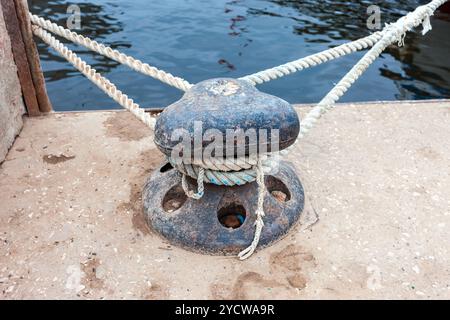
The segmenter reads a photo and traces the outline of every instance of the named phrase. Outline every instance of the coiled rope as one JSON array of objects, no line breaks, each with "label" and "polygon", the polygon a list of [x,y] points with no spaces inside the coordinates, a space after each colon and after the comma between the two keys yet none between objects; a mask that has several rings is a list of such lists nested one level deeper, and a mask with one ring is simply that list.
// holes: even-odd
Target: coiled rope
[{"label": "coiled rope", "polygon": [[[240,78],[255,84],[266,82],[334,59],[353,52],[367,48],[372,47],[359,61],[339,82],[305,117],[302,122],[298,139],[292,146],[279,152],[279,154],[286,155],[294,146],[317,122],[327,111],[333,108],[339,99],[389,45],[396,42],[402,47],[407,32],[422,24],[424,34],[431,30],[430,18],[436,9],[449,0],[433,0],[428,4],[419,7],[394,23],[389,24],[381,31],[364,38],[300,59],[250,75]],[[265,190],[264,173],[271,169],[278,154],[274,153],[237,159],[209,160],[202,160],[191,164],[177,163],[169,158],[173,166],[182,173],[182,186],[187,195],[195,199],[200,199],[204,193],[204,182],[227,186],[240,185],[256,180],[258,187],[258,204],[256,212],[255,231],[254,238],[249,247],[238,254],[241,260],[248,258],[257,248],[264,223],[263,221],[264,213],[263,207]],[[185,91],[193,85],[182,79],[173,76],[126,55],[59,26],[49,21],[30,14],[31,21],[36,25],[32,27],[34,33],[57,51],[112,98],[136,116],[140,120],[153,129],[155,125],[155,120],[135,103],[113,85],[110,81],[103,77],[66,47],[42,28],[46,29],[90,49],[173,86]],[[190,190],[186,175],[197,180],[197,192]]]}]

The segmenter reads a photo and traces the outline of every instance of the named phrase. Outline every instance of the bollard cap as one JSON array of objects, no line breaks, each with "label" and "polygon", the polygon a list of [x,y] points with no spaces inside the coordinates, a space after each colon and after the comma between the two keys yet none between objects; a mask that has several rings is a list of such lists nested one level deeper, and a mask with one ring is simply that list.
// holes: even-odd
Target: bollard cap
[{"label": "bollard cap", "polygon": [[[166,108],[161,114],[156,123],[155,132],[155,142],[160,151],[169,157],[173,151],[179,152],[181,147],[183,156],[187,157],[188,150],[192,157],[206,151],[213,156],[236,157],[246,156],[285,149],[294,143],[299,133],[300,125],[299,117],[293,107],[287,102],[279,98],[259,91],[252,85],[246,81],[226,78],[218,78],[204,81],[195,85],[179,100]],[[210,147],[211,142],[215,144],[214,148]],[[218,142],[222,139],[222,145]]]}]

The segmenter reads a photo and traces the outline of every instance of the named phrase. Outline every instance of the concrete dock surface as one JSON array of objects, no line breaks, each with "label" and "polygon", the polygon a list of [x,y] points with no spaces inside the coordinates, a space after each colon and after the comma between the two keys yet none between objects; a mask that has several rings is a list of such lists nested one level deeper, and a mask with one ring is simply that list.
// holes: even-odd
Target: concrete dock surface
[{"label": "concrete dock surface", "polygon": [[[144,180],[164,159],[153,143],[152,132],[126,111],[58,113],[36,118],[26,118],[24,127],[0,168],[0,299],[323,299],[450,299],[450,101],[444,101],[340,105],[327,114],[286,159],[294,163],[305,189],[306,201],[301,221],[285,238],[268,248],[259,251],[246,261],[231,257],[201,255],[175,247],[148,229],[143,216],[141,196]],[[302,106],[297,109],[303,116],[310,108]]]}]

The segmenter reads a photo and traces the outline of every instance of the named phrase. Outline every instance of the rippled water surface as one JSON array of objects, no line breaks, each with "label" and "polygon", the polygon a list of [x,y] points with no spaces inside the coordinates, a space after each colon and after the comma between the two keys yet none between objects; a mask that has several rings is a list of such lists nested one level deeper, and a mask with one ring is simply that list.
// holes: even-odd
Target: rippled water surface
[{"label": "rippled water surface", "polygon": [[[380,5],[382,12],[382,23],[391,22],[427,1],[379,1],[247,0],[130,0],[52,1],[30,0],[30,11],[65,26],[68,15],[66,11],[69,4],[78,4],[82,12],[81,29],[76,31],[194,83],[208,78],[219,77],[238,77],[280,64],[368,35],[366,8],[373,3]],[[341,101],[397,100],[416,99],[450,98],[450,15],[440,11],[432,20],[433,30],[424,37],[418,32],[408,34],[403,48],[391,46],[349,91]],[[121,108],[45,44],[38,43],[50,97],[56,110],[77,110]],[[292,103],[310,103],[319,101],[363,54],[357,53],[259,86],[260,90],[279,96]],[[129,69],[81,47],[69,45],[82,58],[107,77],[143,107],[164,107],[181,97],[180,91]]]}]

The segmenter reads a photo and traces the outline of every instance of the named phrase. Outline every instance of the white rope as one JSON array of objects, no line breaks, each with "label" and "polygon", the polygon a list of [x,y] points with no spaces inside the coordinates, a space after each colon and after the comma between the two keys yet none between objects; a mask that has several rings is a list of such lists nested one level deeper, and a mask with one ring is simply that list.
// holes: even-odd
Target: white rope
[{"label": "white rope", "polygon": [[266,82],[315,66],[358,51],[372,47],[376,42],[380,40],[382,36],[382,32],[377,32],[373,34],[355,41],[343,44],[339,46],[322,51],[294,61],[249,75],[240,78],[240,80],[244,80],[248,81],[254,85]]},{"label": "white rope", "polygon": [[[308,68],[316,66],[351,53],[372,47],[382,38],[385,31],[384,29],[383,31],[375,33],[364,38],[359,39],[355,41],[349,42],[333,48],[328,49],[318,53],[271,68],[249,75],[240,78],[240,80],[245,80],[255,85],[270,81]],[[422,7],[426,7],[429,10],[434,12],[438,7],[448,0],[439,0],[417,8],[415,12]],[[423,34],[431,30],[431,26],[429,18],[432,13],[429,15],[425,15],[422,20],[424,27]],[[403,38],[401,38],[399,44],[402,45]]]},{"label": "white rope", "polygon": [[256,177],[256,173],[253,166],[252,168],[238,171],[221,171],[210,169],[206,169],[192,164],[188,165],[184,164],[179,165],[177,164],[172,165],[179,171],[188,176],[192,178],[197,179],[200,171],[204,172],[203,182],[207,183],[211,183],[217,185],[227,186],[242,185],[255,181]]},{"label": "white rope", "polygon": [[[254,238],[250,246],[245,249],[238,254],[239,260],[244,260],[250,257],[256,249],[258,245],[264,224],[263,217],[265,216],[264,211],[264,198],[266,190],[264,180],[264,175],[263,162],[261,158],[259,158],[256,165],[251,169],[256,172],[256,180],[258,187],[258,192],[257,209],[255,213],[256,217]],[[186,195],[194,199],[199,200],[204,194],[204,185],[205,169],[201,167],[195,166],[199,169],[197,177],[197,192],[195,193],[190,189],[186,177],[186,173],[182,171],[181,166],[178,170],[182,172],[182,187]],[[236,172],[223,172],[222,175],[231,174],[236,174]],[[217,174],[220,172],[214,172]]]},{"label": "white rope", "polygon": [[344,95],[354,82],[358,79],[389,45],[397,42],[399,46],[403,45],[406,32],[410,31],[421,24],[424,24],[423,34],[431,30],[430,19],[436,9],[449,0],[434,0],[428,4],[419,7],[397,21],[386,26],[383,32],[383,35],[379,42],[363,56],[363,57],[316,106],[310,111],[302,121],[299,136],[295,143],[288,148],[279,152],[285,156],[289,151],[293,149],[300,139],[302,139],[316,123],[326,112],[335,107],[335,103]]},{"label": "white rope", "polygon": [[83,46],[104,56],[126,65],[139,72],[154,78],[179,89],[185,91],[192,87],[192,84],[181,78],[172,75],[156,68],[150,65],[102,44],[64,28],[50,21],[29,13],[30,18],[32,23],[41,27],[70,41]]},{"label": "white rope", "polygon": [[262,166],[262,161],[259,160],[256,169],[257,174],[258,194],[258,198],[256,214],[255,229],[254,238],[250,246],[245,249],[238,254],[239,260],[244,260],[248,258],[253,254],[257,247],[259,242],[262,229],[264,225],[263,217],[265,216],[264,209],[264,197],[266,190],[264,180],[264,174]]},{"label": "white rope", "polygon": [[257,165],[258,157],[263,161],[263,169],[265,172],[269,172],[273,166],[272,162],[267,155],[255,155],[255,156],[233,159],[218,159],[212,158],[209,160],[197,160],[196,162],[188,164],[174,161],[170,158],[167,160],[179,171],[195,179],[198,177],[200,170],[202,170],[204,175],[203,180],[207,183],[212,183],[218,185],[228,186],[241,185],[255,181],[256,177],[256,172],[253,168]]},{"label": "white rope", "polygon": [[98,73],[90,66],[50,34],[38,26],[33,26],[33,33],[40,38],[61,55],[83,74],[113,99],[126,109],[128,110],[149,127],[154,130],[156,120],[136,103],[126,95],[116,88],[116,86]]},{"label": "white rope", "polygon": [[182,173],[182,187],[184,191],[187,196],[192,198],[198,200],[203,197],[204,193],[204,169],[200,168],[197,178],[197,191],[195,194],[191,189],[190,191],[188,183],[187,181],[186,174]]},{"label": "white rope", "polygon": [[[33,29],[34,34],[40,38],[59,53],[82,73],[112,98],[128,110],[132,112],[136,117],[153,129],[155,125],[155,119],[153,118],[113,85],[110,81],[103,77],[99,74],[59,41],[50,34],[41,28],[35,25]],[[191,165],[191,168],[196,168],[194,176],[191,171],[191,176],[197,179],[197,193],[190,190],[186,178],[186,174],[182,172],[182,186],[187,196],[199,200],[204,194],[204,177],[207,177],[207,173],[216,177],[217,181],[228,181],[228,185],[235,185],[238,180],[233,180],[233,176],[245,175],[244,173],[232,172],[232,171],[220,173],[219,171],[207,170],[199,166]],[[256,168],[251,169],[257,173],[258,193],[258,207],[256,213],[257,218],[255,224],[256,227],[254,239],[249,247],[239,254],[239,259],[244,260],[251,256],[258,244],[263,225],[264,225],[263,218],[264,214],[263,207],[265,187],[264,186],[264,174],[262,160],[258,160]],[[231,170],[231,161],[223,165]],[[231,179],[226,179],[225,175],[229,175]],[[207,178],[207,182],[211,182],[211,179]],[[237,163],[243,162],[238,159]],[[246,182],[251,182],[250,179]]]}]

